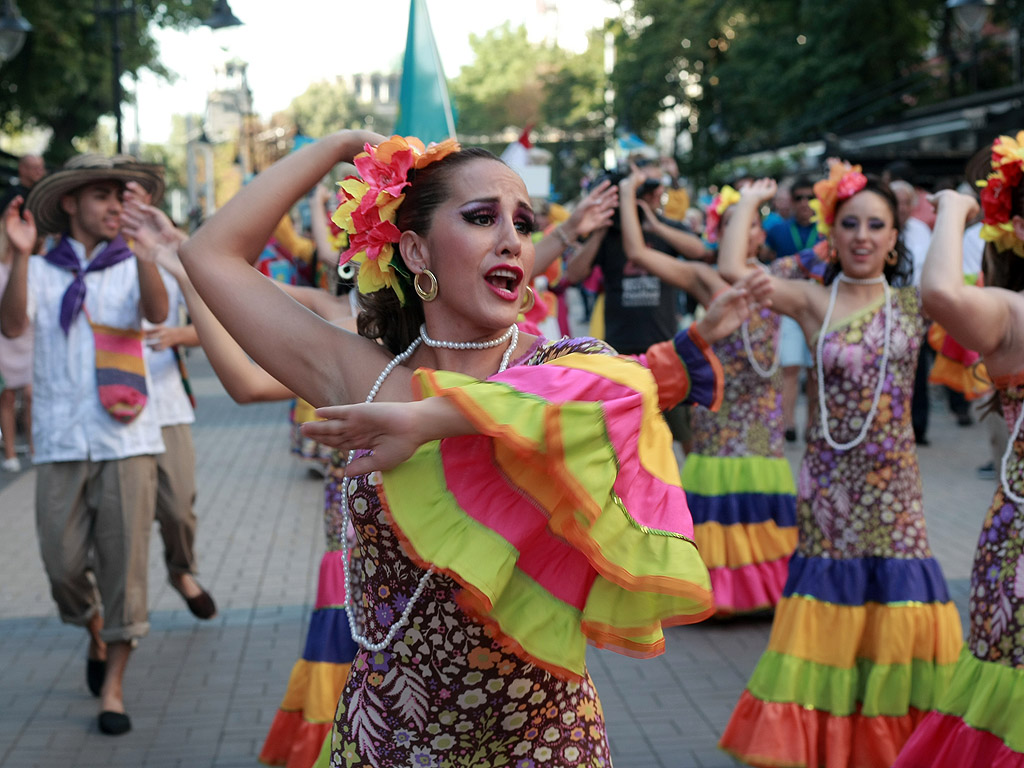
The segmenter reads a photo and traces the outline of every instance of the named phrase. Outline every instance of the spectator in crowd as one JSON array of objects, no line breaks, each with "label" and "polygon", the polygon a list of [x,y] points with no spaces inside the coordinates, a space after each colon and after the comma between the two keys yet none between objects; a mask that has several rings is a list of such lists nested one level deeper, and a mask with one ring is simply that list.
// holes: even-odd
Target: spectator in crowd
[{"label": "spectator in crowd", "polygon": [[[5,456],[0,464],[0,469],[7,472],[18,472],[22,468],[16,452],[16,442],[18,415],[18,396],[21,395],[24,428],[29,437],[28,446],[31,454],[31,392],[33,335],[29,332],[16,339],[8,339],[0,335],[0,434],[3,438]],[[3,225],[0,221],[0,297],[10,277],[12,255],[3,235]]]},{"label": "spectator in crowd", "polygon": [[18,181],[0,196],[0,211],[6,210],[6,208],[15,197],[20,196],[25,199],[34,185],[43,178],[46,172],[44,161],[41,156],[29,154],[21,157],[18,163]]},{"label": "spectator in crowd", "polygon": [[[918,193],[911,183],[901,179],[895,179],[890,183],[890,188],[897,198],[900,230],[900,239],[912,263],[912,284],[919,286],[923,267],[931,239],[931,228],[912,214],[918,204]],[[922,446],[930,445],[927,435],[929,419],[928,376],[934,358],[932,350],[927,342],[928,330],[926,326],[917,365],[912,400],[912,421],[916,444]]]},{"label": "spectator in crowd", "polygon": [[[769,259],[789,256],[812,248],[821,239],[814,219],[814,212],[810,204],[814,197],[813,180],[805,176],[795,178],[791,185],[789,197],[792,205],[792,216],[777,223],[766,229],[766,248],[769,252]],[[809,369],[812,362],[811,355],[801,330],[793,318],[783,317],[781,322],[780,339],[780,362],[782,369],[782,392],[784,435],[786,441],[791,443],[797,440],[796,419],[796,405],[800,384],[801,372]],[[812,399],[809,392],[808,403]]]}]

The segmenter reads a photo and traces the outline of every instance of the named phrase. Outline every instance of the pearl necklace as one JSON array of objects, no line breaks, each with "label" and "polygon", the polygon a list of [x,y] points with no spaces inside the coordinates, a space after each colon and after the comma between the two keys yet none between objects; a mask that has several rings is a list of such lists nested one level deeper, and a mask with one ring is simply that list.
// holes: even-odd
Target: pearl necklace
[{"label": "pearl necklace", "polygon": [[1001,463],[1001,472],[1000,477],[1003,490],[1004,496],[1012,501],[1019,506],[1024,505],[1024,498],[1011,491],[1010,484],[1008,477],[1008,466],[1010,458],[1013,454],[1015,443],[1021,431],[1022,423],[1024,420],[1024,404],[1022,404],[1013,430],[1009,437],[1007,444]]},{"label": "pearl necklace", "polygon": [[431,338],[427,333],[425,324],[421,324],[419,331],[419,336],[426,345],[435,348],[442,348],[454,350],[478,350],[496,347],[509,340],[518,327],[514,323],[501,337],[485,342],[459,342],[441,341]]},{"label": "pearl necklace", "polygon": [[[347,534],[351,518],[348,501],[348,484],[355,479],[345,477],[342,482],[341,496],[343,573],[346,596],[344,605],[353,641],[367,651],[378,652],[390,646],[398,630],[408,623],[413,607],[425,589],[435,567],[430,566],[422,576],[398,619],[391,625],[382,641],[372,642],[358,630],[352,597],[351,584],[350,548]],[[408,348],[390,361],[378,377],[365,400],[365,404],[373,401],[382,385],[393,369],[409,358],[419,346],[421,339],[429,346],[453,349],[475,349],[490,348],[510,339],[511,343],[503,355],[498,373],[507,369],[511,356],[518,344],[519,332],[518,326],[513,324],[503,337],[490,342],[455,342],[435,341],[426,335],[425,326],[420,327],[420,338],[414,339]],[[345,464],[351,463],[356,451],[350,450]]]},{"label": "pearl necklace", "polygon": [[[863,279],[851,278],[841,272],[832,286],[829,304],[817,339],[816,354],[817,383],[821,426],[824,439],[835,451],[846,451],[860,445],[866,438],[878,408],[886,377],[893,320],[889,285],[884,275]],[[828,413],[826,404],[823,359],[824,338],[836,303],[839,282],[864,285],[882,284],[884,289],[885,340],[879,370],[879,376],[871,406],[859,434],[851,441],[840,444],[833,439],[828,429]]]}]

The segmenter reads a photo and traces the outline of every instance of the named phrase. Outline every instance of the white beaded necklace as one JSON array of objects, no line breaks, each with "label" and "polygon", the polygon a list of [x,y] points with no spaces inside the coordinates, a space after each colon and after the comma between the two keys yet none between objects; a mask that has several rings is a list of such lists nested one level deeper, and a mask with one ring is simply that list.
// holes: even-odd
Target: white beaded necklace
[{"label": "white beaded necklace", "polygon": [[761,377],[767,379],[771,378],[779,369],[781,357],[781,345],[777,340],[773,361],[771,365],[768,369],[762,368],[754,356],[750,341],[749,330],[749,320],[745,320],[741,326],[741,330],[744,347],[747,358],[753,370]]},{"label": "white beaded necklace", "polygon": [[1022,404],[1013,430],[1009,437],[1007,444],[1001,463],[1001,473],[1000,477],[1003,490],[1004,496],[1018,505],[1024,505],[1024,498],[1016,494],[1011,490],[1008,475],[1008,466],[1010,458],[1013,454],[1016,441],[1021,432],[1022,422],[1024,422],[1024,404]]},{"label": "white beaded necklace", "polygon": [[[398,619],[391,625],[382,641],[375,643],[359,632],[355,618],[351,587],[350,548],[347,533],[351,518],[348,501],[348,484],[355,479],[345,477],[342,482],[341,496],[343,573],[346,596],[344,605],[353,641],[366,650],[373,652],[378,652],[390,646],[398,630],[407,624],[414,605],[424,590],[434,570],[433,565],[426,570]],[[433,340],[426,335],[425,325],[421,325],[419,338],[413,340],[409,347],[390,361],[378,377],[364,401],[368,403],[373,401],[387,377],[397,366],[409,358],[418,347],[421,339],[430,346],[452,349],[483,349],[495,347],[504,341],[511,339],[509,346],[503,355],[498,372],[506,370],[513,353],[518,344],[519,334],[518,326],[513,324],[503,336],[490,342],[449,342]],[[351,463],[356,451],[350,450],[345,464]]]},{"label": "white beaded necklace", "polygon": [[[768,369],[762,368],[754,356],[751,345],[749,334],[749,319],[743,322],[741,326],[741,331],[744,348],[747,358],[753,370],[762,378],[769,379],[778,371],[780,365],[781,355],[781,344],[776,337],[776,347],[772,364]],[[755,259],[748,259],[748,265],[759,266],[764,272],[768,273],[770,271],[761,262]]]},{"label": "white beaded necklace", "polygon": [[[886,378],[892,328],[892,309],[890,299],[890,286],[883,275],[864,279],[851,278],[840,272],[832,286],[829,304],[817,339],[816,352],[817,383],[821,426],[824,439],[836,451],[846,451],[859,445],[865,440],[877,411]],[[851,441],[840,444],[833,439],[829,431],[825,391],[823,359],[824,340],[836,302],[839,282],[864,285],[877,284],[882,283],[884,290],[884,300],[883,309],[885,321],[885,337],[878,378],[872,403],[859,434]]]}]

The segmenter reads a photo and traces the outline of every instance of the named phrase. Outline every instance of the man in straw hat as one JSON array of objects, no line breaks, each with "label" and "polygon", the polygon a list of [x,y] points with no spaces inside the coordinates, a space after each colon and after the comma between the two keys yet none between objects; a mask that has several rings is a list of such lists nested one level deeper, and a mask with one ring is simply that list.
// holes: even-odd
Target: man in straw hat
[{"label": "man in straw hat", "polygon": [[[86,155],[75,158],[34,186],[22,212],[22,199],[17,197],[3,214],[8,244],[14,256],[10,278],[0,304],[0,329],[6,337],[17,337],[32,323],[35,335],[33,431],[37,472],[36,513],[42,559],[62,621],[85,627],[89,635],[87,681],[90,691],[101,698],[99,730],[112,736],[129,731],[132,724],[124,709],[122,682],[131,649],[148,630],[147,581],[149,535],[153,520],[157,486],[156,455],[165,450],[153,409],[145,407],[149,381],[142,359],[142,319],[162,323],[168,312],[167,295],[155,264],[138,261],[119,234],[125,183],[136,180],[156,199],[162,192],[162,180],[150,169],[125,159]],[[64,235],[43,257],[29,258],[39,227],[38,232]]]}]

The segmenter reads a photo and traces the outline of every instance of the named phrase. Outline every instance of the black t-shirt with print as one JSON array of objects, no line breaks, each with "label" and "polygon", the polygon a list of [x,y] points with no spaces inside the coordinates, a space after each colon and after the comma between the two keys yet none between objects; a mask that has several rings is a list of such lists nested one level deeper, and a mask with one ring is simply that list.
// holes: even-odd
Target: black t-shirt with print
[{"label": "black t-shirt with print", "polygon": [[[605,293],[605,340],[621,354],[639,354],[645,352],[652,344],[673,338],[677,330],[677,290],[628,260],[622,242],[620,231],[613,227],[607,231],[595,257],[595,265],[602,267]],[[674,257],[680,256],[666,241],[654,234],[644,231],[644,238],[647,246]],[[683,224],[658,216],[663,223],[685,231],[689,231]]]}]

